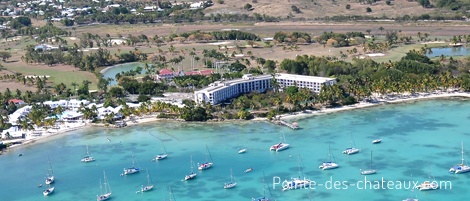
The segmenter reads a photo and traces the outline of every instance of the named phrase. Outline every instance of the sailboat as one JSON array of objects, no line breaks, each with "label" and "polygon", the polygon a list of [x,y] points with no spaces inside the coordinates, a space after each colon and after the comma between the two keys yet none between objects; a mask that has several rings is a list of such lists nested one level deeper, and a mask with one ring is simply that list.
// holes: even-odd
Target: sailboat
[{"label": "sailboat", "polygon": [[309,179],[304,178],[304,179],[301,178],[302,172],[302,166],[300,158],[300,154],[298,157],[299,167],[299,177],[297,178],[293,178],[289,181],[285,182],[285,184],[283,187],[282,191],[297,189],[304,189],[310,186],[310,185],[312,181]]},{"label": "sailboat", "polygon": [[[416,187],[417,188],[421,191],[434,190],[435,190],[439,188],[438,182],[435,181],[435,179],[432,181],[425,181]],[[429,166],[428,174],[428,178],[430,178],[431,177],[430,172],[430,168]]]},{"label": "sailboat", "polygon": [[449,172],[452,173],[458,174],[461,173],[465,173],[470,171],[470,167],[469,166],[464,164],[464,153],[463,142],[461,142],[461,153],[462,157],[461,160],[461,164],[458,164],[450,168]]},{"label": "sailboat", "polygon": [[331,160],[332,157],[330,145],[329,143],[329,161],[321,163],[323,164],[318,167],[323,170],[334,169],[339,167],[339,165]]},{"label": "sailboat", "polygon": [[81,162],[86,162],[84,163],[91,162],[95,161],[94,157],[90,156],[89,150],[87,145],[86,147],[86,152],[87,150],[86,155],[87,156],[84,156],[81,160]]},{"label": "sailboat", "polygon": [[211,168],[213,166],[213,162],[212,157],[209,150],[207,144],[206,147],[208,154],[209,155],[211,160],[209,161],[211,161],[210,163],[207,159],[207,154],[206,156],[206,160],[207,162],[200,164],[198,162],[198,170],[205,170]]},{"label": "sailboat", "polygon": [[53,175],[53,171],[52,166],[50,162],[50,160],[48,161],[49,163],[50,168],[48,170],[48,174],[46,178],[45,183],[48,185],[52,184],[55,180],[55,179]]},{"label": "sailboat", "polygon": [[[263,196],[258,198],[252,198],[252,201],[271,201],[271,199],[267,198],[265,194],[266,194],[266,183],[264,173],[263,171]],[[269,187],[268,190],[270,190]]]},{"label": "sailboat", "polygon": [[360,150],[360,149],[355,148],[356,146],[354,140],[352,136],[352,133],[351,136],[351,143],[352,147],[348,148],[341,153],[349,155],[355,154],[361,151]]},{"label": "sailboat", "polygon": [[50,187],[50,185],[48,189],[47,187],[47,189],[43,191],[43,195],[46,196],[47,196],[53,193],[55,188],[56,187]]},{"label": "sailboat", "polygon": [[142,192],[144,192],[149,191],[153,189],[154,185],[151,185],[150,182],[150,177],[148,173],[148,169],[147,171],[147,186],[142,186],[141,191]]},{"label": "sailboat", "polygon": [[163,143],[162,142],[161,154],[156,155],[155,160],[161,160],[167,158],[168,155],[165,147]]},{"label": "sailboat", "polygon": [[193,165],[192,156],[190,156],[190,162],[191,172],[190,174],[185,176],[185,180],[189,180],[194,179],[197,175],[198,174],[194,173],[193,169]]},{"label": "sailboat", "polygon": [[228,183],[224,184],[224,189],[229,189],[234,187],[238,184],[236,183],[234,183],[233,180],[232,169],[230,169],[231,173],[230,178],[230,183]]},{"label": "sailboat", "polygon": [[370,169],[365,170],[361,171],[361,174],[364,175],[369,175],[377,173],[378,170],[376,169],[372,169],[372,150],[371,152],[370,165]]},{"label": "sailboat", "polygon": [[102,190],[103,186],[101,184],[101,178],[100,181],[100,195],[97,195],[97,201],[101,201],[108,200],[111,196],[112,192],[107,179],[106,176],[105,171],[103,171],[104,175],[104,194]]},{"label": "sailboat", "polygon": [[270,147],[270,151],[274,151],[278,152],[286,149],[289,148],[290,145],[284,142],[286,141],[285,138],[284,134],[281,135],[281,139],[282,141],[280,143],[273,145]]},{"label": "sailboat", "polygon": [[140,172],[140,168],[136,167],[135,168],[135,163],[133,153],[132,156],[132,167],[128,168],[124,168],[124,175],[127,175],[136,173]]}]

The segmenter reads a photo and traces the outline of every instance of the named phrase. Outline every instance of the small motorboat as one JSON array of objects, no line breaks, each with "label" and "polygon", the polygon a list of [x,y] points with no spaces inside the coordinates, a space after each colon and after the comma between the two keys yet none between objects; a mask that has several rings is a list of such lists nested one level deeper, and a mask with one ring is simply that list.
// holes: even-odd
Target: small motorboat
[{"label": "small motorboat", "polygon": [[18,156],[21,157],[23,154],[20,153]]},{"label": "small motorboat", "polygon": [[249,167],[251,168],[246,169],[245,172],[246,173],[253,171],[253,168]]},{"label": "small motorboat", "polygon": [[381,143],[382,140],[380,139],[376,139],[372,141],[372,144],[376,144]]},{"label": "small motorboat", "polygon": [[246,152],[248,150],[244,149],[240,149],[238,152],[238,154],[242,154]]}]

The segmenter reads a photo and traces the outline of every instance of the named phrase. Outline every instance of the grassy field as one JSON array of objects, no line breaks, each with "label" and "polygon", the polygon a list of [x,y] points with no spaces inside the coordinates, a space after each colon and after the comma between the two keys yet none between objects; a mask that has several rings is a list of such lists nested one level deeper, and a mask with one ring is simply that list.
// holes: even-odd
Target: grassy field
[{"label": "grassy field", "polygon": [[[453,35],[468,34],[469,24],[435,22],[399,23],[359,22],[353,23],[315,23],[281,22],[279,23],[262,23],[208,24],[204,23],[169,25],[158,25],[154,24],[146,25],[141,24],[133,25],[106,25],[79,27],[74,31],[69,28],[72,33],[72,37],[67,37],[69,45],[80,42],[78,38],[83,33],[93,33],[104,37],[107,33],[111,33],[111,37],[116,38],[119,33],[123,36],[145,34],[149,37],[156,35],[166,36],[172,33],[182,33],[197,30],[212,31],[230,28],[257,34],[263,37],[272,37],[276,31],[290,32],[294,31],[305,32],[315,36],[327,31],[343,33],[354,31],[364,32],[370,28],[371,34],[376,36],[381,40],[387,31],[400,31],[400,35],[416,37],[418,32],[429,34],[428,40],[449,40]],[[47,75],[51,76],[50,80],[55,84],[64,83],[70,87],[72,82],[80,83],[84,80],[92,81],[91,89],[96,89],[97,79],[92,73],[81,71],[70,66],[61,65],[49,66],[37,64],[26,64],[20,59],[24,52],[24,48],[29,44],[37,44],[33,39],[23,38],[19,41],[0,42],[5,49],[10,48],[13,56],[8,63],[2,63],[8,70],[0,72],[0,74],[17,72],[27,75]],[[160,48],[168,61],[172,58],[180,55],[185,57],[184,61],[178,66],[170,64],[167,66],[176,70],[180,67],[187,72],[191,69],[189,52],[194,51],[201,59],[193,68],[200,69],[205,68],[202,53],[203,49],[218,49],[217,45],[189,42],[182,43],[176,42],[169,42],[159,47],[154,44],[133,47],[129,46],[115,46],[108,49],[112,55],[134,50],[136,48],[149,55],[149,59],[158,54]],[[299,46],[299,50],[284,50],[282,46],[267,46],[262,42],[256,42],[264,48],[256,48],[246,47],[241,50],[246,56],[249,50],[255,56],[280,62],[286,58],[294,58],[298,55],[333,56],[339,57],[340,53],[355,48],[361,50],[362,46],[336,48],[325,46],[317,43]],[[385,56],[371,58],[379,62],[397,61],[411,49],[419,49],[424,45],[418,42],[415,44],[396,47],[384,53]],[[226,41],[228,46],[245,46],[247,42],[241,41]],[[7,87],[14,90],[16,85],[3,83],[0,87],[1,92]],[[176,48],[176,54],[171,54],[168,50],[171,44]],[[229,56],[234,51],[240,53],[236,48],[227,49]],[[20,89],[27,88],[34,88],[34,86],[16,86]],[[255,61],[251,61],[251,67],[258,67]],[[36,21],[34,25],[44,23],[43,21]],[[351,56],[344,60],[351,61]],[[380,27],[384,28],[381,32]]]}]

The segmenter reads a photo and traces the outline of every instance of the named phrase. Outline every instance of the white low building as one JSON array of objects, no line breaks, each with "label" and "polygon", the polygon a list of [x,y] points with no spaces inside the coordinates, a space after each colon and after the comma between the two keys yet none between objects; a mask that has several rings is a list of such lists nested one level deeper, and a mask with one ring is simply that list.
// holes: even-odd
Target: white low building
[{"label": "white low building", "polygon": [[[267,75],[253,76],[250,74],[246,74],[241,79],[237,79],[226,81],[219,81],[212,83],[207,87],[203,89],[194,92],[194,101],[199,104],[202,103],[218,104],[231,98],[234,98],[242,94],[254,91],[263,92],[272,87],[271,85],[272,75]],[[307,88],[318,93],[323,85],[331,85],[336,84],[336,80],[333,78],[318,77],[278,73],[274,77],[281,89],[290,86],[296,86],[300,88]]]},{"label": "white low building", "polygon": [[297,75],[291,74],[277,73],[276,75],[275,73],[275,78],[281,89],[287,87],[292,86],[296,86],[300,88],[307,88],[314,92],[319,93],[323,85],[328,85],[330,86],[336,84],[336,79],[332,78],[320,77],[313,76]]}]

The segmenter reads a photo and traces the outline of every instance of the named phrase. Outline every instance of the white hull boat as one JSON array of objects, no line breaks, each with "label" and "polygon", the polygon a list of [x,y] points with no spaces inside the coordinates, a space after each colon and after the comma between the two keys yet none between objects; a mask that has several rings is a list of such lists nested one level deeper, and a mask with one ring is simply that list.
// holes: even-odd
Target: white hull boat
[{"label": "white hull boat", "polygon": [[46,179],[45,183],[48,185],[52,184],[52,182],[53,184],[55,180],[54,176],[48,176]]},{"label": "white hull boat", "polygon": [[377,169],[373,169],[372,166],[372,150],[371,152],[370,167],[370,169],[365,170],[361,171],[362,176],[363,175],[368,175],[375,174],[379,171]]},{"label": "white hull boat", "polygon": [[281,143],[274,145],[270,147],[270,151],[274,151],[278,152],[286,149],[289,148],[290,145],[285,143],[282,143],[281,141]]},{"label": "white hull boat", "polygon": [[381,143],[382,140],[380,139],[376,139],[372,141],[372,144],[376,144]]},{"label": "white hull boat", "polygon": [[308,179],[293,178],[295,179],[292,180],[287,182],[286,185],[284,185],[282,190],[284,191],[289,190],[300,189],[304,189],[309,187],[312,181]]},{"label": "white hull boat", "polygon": [[355,154],[360,152],[360,149],[354,148],[348,148],[341,153],[349,155]]},{"label": "white hull boat", "polygon": [[456,165],[450,168],[449,171],[451,173],[459,174],[463,173],[470,172],[470,168],[469,166],[464,164],[464,154],[463,141],[461,144],[462,149],[461,150],[462,159],[461,157],[461,164]]},{"label": "white hull boat", "polygon": [[198,175],[195,173],[190,173],[190,174],[185,176],[185,180],[189,180],[193,179]]},{"label": "white hull boat", "polygon": [[84,163],[91,162],[95,161],[94,157],[90,156],[89,150],[87,145],[86,149],[87,151],[87,155],[81,159],[81,162],[86,162]]},{"label": "white hull boat", "polygon": [[205,170],[211,168],[213,165],[213,163],[209,162],[205,162],[207,163],[199,164],[198,165],[198,170]]},{"label": "white hull boat", "polygon": [[54,188],[56,187],[53,187],[49,188],[43,191],[43,195],[46,196],[47,196],[53,193],[54,192]]},{"label": "white hull boat", "polygon": [[103,172],[104,174],[104,191],[106,192],[102,193],[102,188],[103,186],[101,184],[101,179],[100,182],[100,195],[97,195],[97,201],[102,201],[107,200],[111,198],[111,193],[112,195],[111,189],[107,180],[105,172]]},{"label": "white hull boat", "polygon": [[438,183],[433,181],[434,182],[426,181],[422,183],[415,188],[417,188],[421,191],[434,190],[438,189],[439,187]]},{"label": "white hull boat", "polygon": [[242,154],[246,152],[248,150],[244,149],[240,149],[238,152],[238,154]]}]

